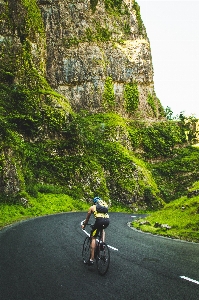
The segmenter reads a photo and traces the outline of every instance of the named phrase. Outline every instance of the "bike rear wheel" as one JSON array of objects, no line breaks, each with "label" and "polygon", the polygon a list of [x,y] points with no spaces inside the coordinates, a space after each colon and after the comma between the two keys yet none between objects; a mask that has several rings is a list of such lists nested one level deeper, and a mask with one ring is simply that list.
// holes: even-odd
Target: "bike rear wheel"
[{"label": "bike rear wheel", "polygon": [[100,275],[105,275],[107,272],[109,267],[110,261],[110,252],[108,247],[106,243],[103,243],[103,247],[99,245],[98,244],[97,251],[97,258],[96,256],[97,269]]},{"label": "bike rear wheel", "polygon": [[86,237],[84,241],[82,251],[82,255],[83,261],[85,264],[88,263],[88,262],[90,258],[90,238],[88,237]]}]

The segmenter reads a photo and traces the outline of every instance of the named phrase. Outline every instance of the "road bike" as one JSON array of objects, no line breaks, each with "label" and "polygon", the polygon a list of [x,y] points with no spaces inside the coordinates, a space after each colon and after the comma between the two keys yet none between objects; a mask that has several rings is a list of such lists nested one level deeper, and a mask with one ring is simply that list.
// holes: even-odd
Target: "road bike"
[{"label": "road bike", "polygon": [[[103,230],[101,230],[96,238],[95,257],[97,269],[100,275],[105,275],[107,272],[109,268],[110,260],[110,252],[108,247],[106,243],[102,241],[102,234]],[[90,235],[86,237],[83,244],[82,253],[83,262],[88,265],[88,263],[90,259],[90,249],[91,239],[91,235]],[[90,225],[91,229],[91,233],[92,232],[93,226],[92,224],[88,224],[86,225]]]}]

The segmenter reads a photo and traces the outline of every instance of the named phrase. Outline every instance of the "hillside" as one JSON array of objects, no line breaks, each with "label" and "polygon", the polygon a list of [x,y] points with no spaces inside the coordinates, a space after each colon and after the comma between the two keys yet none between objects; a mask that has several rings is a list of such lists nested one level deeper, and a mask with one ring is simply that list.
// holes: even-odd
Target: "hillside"
[{"label": "hillside", "polygon": [[[27,203],[39,193],[52,188],[54,194],[58,190],[72,198],[88,202],[97,194],[116,205],[121,204],[135,210],[156,209],[163,206],[165,200],[168,200],[162,190],[161,177],[148,162],[154,159],[167,160],[179,155],[176,151],[187,144],[186,135],[187,128],[182,120],[178,122],[167,120],[165,112],[155,93],[153,79],[153,68],[151,56],[150,43],[140,13],[139,6],[136,1],[108,0],[95,1],[47,0],[5,0],[0,2],[1,25],[0,30],[0,188],[1,203]],[[194,178],[190,177],[190,183],[199,173],[195,169]],[[186,169],[183,176],[190,172]],[[175,190],[175,184],[171,192]]]},{"label": "hillside", "polygon": [[[145,219],[139,219],[138,221],[131,223],[134,227],[143,231],[168,237],[180,239],[185,240],[191,242],[199,242],[199,191],[198,189],[199,185],[199,181],[190,189],[190,193],[193,192],[191,197],[184,196],[169,203],[164,208],[157,212],[153,213]],[[194,190],[196,196],[194,196]]]}]

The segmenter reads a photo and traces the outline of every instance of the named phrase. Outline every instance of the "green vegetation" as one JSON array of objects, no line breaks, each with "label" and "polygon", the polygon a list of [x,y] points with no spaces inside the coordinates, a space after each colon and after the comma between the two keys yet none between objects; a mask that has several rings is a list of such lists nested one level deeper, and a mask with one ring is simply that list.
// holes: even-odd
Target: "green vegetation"
[{"label": "green vegetation", "polygon": [[[20,42],[15,44],[6,37],[0,44],[0,120],[0,181],[2,191],[0,195],[0,227],[18,220],[36,216],[62,212],[87,210],[90,200],[97,194],[107,200],[111,199],[113,211],[143,210],[148,211],[156,210],[164,206],[164,201],[169,202],[161,212],[167,211],[170,216],[171,200],[179,198],[185,209],[178,214],[192,215],[193,223],[183,223],[178,227],[171,222],[172,230],[181,230],[182,227],[196,233],[197,223],[196,218],[198,214],[194,205],[198,202],[198,197],[188,199],[184,196],[187,190],[199,177],[199,172],[197,167],[199,163],[199,148],[188,146],[196,141],[195,119],[185,118],[181,113],[178,119],[173,119],[170,110],[164,112],[160,103],[155,95],[148,94],[148,104],[152,111],[153,122],[138,120],[139,93],[136,82],[127,83],[124,90],[124,96],[126,111],[130,119],[125,118],[115,113],[117,103],[115,97],[113,80],[109,75],[105,80],[103,96],[104,113],[92,113],[85,111],[73,112],[66,98],[54,91],[49,85],[45,77],[45,61],[46,41],[40,10],[37,5],[37,1],[23,0],[16,3],[16,11],[14,15],[13,0],[6,4],[3,17],[4,23],[8,22],[10,32],[17,32]],[[113,22],[111,26],[101,24],[99,19],[93,17],[92,24],[81,37],[74,37],[65,41],[68,47],[83,42],[100,42],[111,41],[113,32],[117,36],[114,25],[120,22],[125,37],[130,34],[129,19],[129,12],[125,3],[120,0],[105,0],[105,6],[110,18]],[[134,2],[133,8],[136,12],[140,36],[145,33],[138,4]],[[94,14],[98,0],[90,0],[91,8]],[[166,116],[168,120],[158,121],[159,116]],[[191,239],[198,237],[193,233]],[[155,228],[160,231],[166,229]]]},{"label": "green vegetation", "polygon": [[107,111],[113,111],[115,107],[115,96],[114,91],[112,78],[111,77],[107,77],[105,81],[103,97],[103,102],[104,106]]},{"label": "green vegetation", "polygon": [[139,102],[139,92],[137,87],[137,83],[130,83],[125,85],[124,94],[125,103],[127,112],[132,113],[138,108]]},{"label": "green vegetation", "polygon": [[153,95],[149,94],[148,93],[147,101],[153,112],[154,116],[158,115],[157,114],[155,100]]},{"label": "green vegetation", "polygon": [[[128,202],[131,198],[137,188],[137,184],[139,184],[139,190],[135,196],[146,195],[147,206],[157,206],[161,201],[158,195],[159,191],[145,163],[126,148],[129,142],[128,124],[123,118],[118,115],[113,113],[103,114],[90,114],[87,112],[83,112],[71,120],[58,140],[40,140],[33,143],[26,141],[19,141],[19,160],[22,164],[26,191],[30,194],[34,195],[36,186],[41,182],[58,186],[64,188],[64,192],[74,198],[85,200],[94,196],[95,193],[102,195],[106,199],[112,199],[114,203],[121,202]],[[151,199],[147,195],[149,189],[151,192]],[[2,160],[2,169],[4,165]],[[138,180],[135,174],[138,174]],[[123,139],[123,143],[119,142]]]},{"label": "green vegetation", "polygon": [[95,22],[95,26],[94,30],[90,28],[87,28],[86,31],[86,41],[92,42],[96,42],[99,41],[103,42],[111,40],[112,34],[112,33],[107,26],[105,27],[101,26],[98,22]]},{"label": "green vegetation", "polygon": [[160,190],[160,194],[163,199],[168,202],[177,198],[187,193],[187,189],[191,187],[194,182],[199,179],[199,172],[198,168],[199,162],[199,148],[190,146],[185,148],[179,149],[175,149],[173,156],[163,161],[155,162],[152,164],[150,166],[153,176]]},{"label": "green vegetation", "polygon": [[[75,46],[76,46],[80,43],[91,42],[104,42],[109,41],[116,42],[120,42],[124,40],[124,37],[127,37],[131,36],[131,26],[129,20],[130,13],[129,9],[123,0],[104,0],[105,9],[108,16],[112,22],[109,24],[106,19],[102,18],[102,19],[95,16],[94,18],[90,17],[90,26],[86,28],[85,32],[83,34],[75,36],[74,35],[70,37],[64,39],[64,43],[65,47],[69,48]],[[143,24],[140,13],[139,5],[135,1],[133,9],[135,9],[137,18],[138,18],[138,23],[139,33],[143,35]],[[98,4],[98,0],[90,0],[90,7],[92,14],[96,13],[97,6]],[[117,27],[119,22],[120,24],[120,28],[123,32],[123,37],[121,37],[121,32],[119,31],[117,36]]]},{"label": "green vegetation", "polygon": [[[43,22],[40,9],[39,8],[36,0],[22,0],[22,2],[24,6],[26,9],[27,14],[24,19],[25,20],[25,24],[24,28],[27,35],[34,35],[35,33],[36,32],[43,35],[44,37],[44,29]],[[21,11],[22,13],[22,10]]]},{"label": "green vegetation", "polygon": [[108,12],[115,14],[121,14],[122,12],[122,8],[123,0],[104,0],[105,5],[105,9],[106,8]]},{"label": "green vegetation", "polygon": [[136,13],[136,15],[138,23],[138,29],[140,34],[143,34],[144,25],[141,17],[140,11],[140,7],[136,1],[134,1],[133,9],[135,9]]},{"label": "green vegetation", "polygon": [[196,182],[195,181],[191,188],[189,188],[189,192],[197,190],[199,190],[199,181]]},{"label": "green vegetation", "polygon": [[166,204],[164,208],[156,212],[151,213],[147,218],[143,219],[139,219],[131,224],[132,226],[143,231],[164,236],[169,237],[186,240],[188,241],[199,242],[199,195],[192,198],[188,198],[184,196],[176,200],[175,200],[168,204]]},{"label": "green vegetation", "polygon": [[90,6],[93,13],[96,11],[96,7],[98,3],[98,0],[90,0]]},{"label": "green vegetation", "polygon": [[58,109],[52,105],[55,100],[58,105],[63,102],[63,97],[55,93],[50,89],[46,90],[38,90],[33,90],[23,85],[11,84],[0,84],[0,108],[2,111],[2,115],[1,124],[4,133],[9,130],[16,131],[27,136],[31,137],[38,136],[38,132],[40,127],[41,135],[44,131],[42,127],[45,121],[46,128],[44,129],[51,132],[59,131],[63,127],[66,120],[66,113],[70,113],[70,107],[66,100],[63,109]]},{"label": "green vegetation", "polygon": [[[74,212],[87,211],[91,204],[90,200],[90,204],[84,201],[78,200],[71,197],[67,195],[62,193],[62,190],[58,191],[59,190],[52,186],[44,186],[43,189],[40,186],[40,189],[44,191],[37,193],[37,197],[28,197],[28,202],[14,204],[8,203],[0,203],[0,229],[5,226],[13,223],[31,218],[53,214],[57,213]],[[118,204],[113,206],[111,205],[109,209],[110,212],[129,212],[129,209],[125,206],[121,204]]]},{"label": "green vegetation", "polygon": [[[151,126],[141,123],[127,120],[114,113],[93,114],[83,111],[78,115],[70,114],[70,121],[65,120],[65,110],[53,108],[51,99],[55,99],[59,104],[62,98],[55,98],[56,94],[43,90],[43,98],[46,94],[49,105],[43,103],[42,110],[37,106],[37,97],[29,90],[13,85],[13,89],[3,89],[2,98],[2,110],[10,111],[9,115],[5,115],[1,122],[1,136],[2,142],[0,166],[2,173],[6,166],[6,161],[11,161],[16,166],[21,188],[30,194],[34,196],[35,188],[40,182],[65,187],[64,193],[74,198],[85,200],[93,196],[96,192],[106,199],[110,198],[116,203],[120,202],[127,203],[134,197],[144,199],[136,205],[153,209],[163,204],[161,199],[168,199],[175,191],[175,181],[171,181],[173,185],[167,198],[164,191],[164,176],[158,174],[160,166],[152,165],[150,173],[148,164],[144,163],[143,158],[156,158],[164,155],[166,159],[172,155],[176,155],[175,146],[182,143],[181,127],[172,122],[155,123]],[[144,149],[140,158],[128,149],[130,143],[135,150]],[[113,89],[110,79],[107,85],[107,100]],[[190,158],[190,166],[195,158],[197,162],[198,149],[194,148],[195,155]],[[43,138],[43,134],[51,135],[51,138]],[[59,134],[59,139],[54,139],[55,134]],[[34,143],[28,140],[36,138]],[[11,152],[5,151],[8,146]],[[175,172],[179,172],[179,166]],[[157,188],[156,182],[158,182],[159,188]],[[190,180],[196,177],[197,173]],[[22,139],[22,135],[27,138]]]},{"label": "green vegetation", "polygon": [[168,122],[162,121],[164,122],[158,122],[148,126],[145,123],[140,129],[141,141],[141,145],[144,152],[143,156],[147,159],[162,158],[167,158],[171,157],[171,155],[175,153],[175,149],[176,145],[183,145],[183,143],[186,143],[186,137],[185,133],[181,128],[180,124],[173,122]]},{"label": "green vegetation", "polygon": [[94,21],[93,24],[92,28],[88,27],[86,30],[84,35],[80,37],[75,37],[64,39],[64,45],[68,48],[73,47],[71,46],[76,46],[80,43],[89,42],[102,42],[111,41],[112,39],[112,32],[107,26],[103,26],[98,22]]},{"label": "green vegetation", "polygon": [[46,193],[48,194],[39,193],[37,198],[29,197],[28,201],[25,205],[18,203],[19,204],[0,203],[0,228],[9,224],[22,220],[34,217],[51,214],[66,212],[85,211],[88,209],[89,205],[82,201],[78,201],[73,199],[67,195],[63,194],[54,194]]}]

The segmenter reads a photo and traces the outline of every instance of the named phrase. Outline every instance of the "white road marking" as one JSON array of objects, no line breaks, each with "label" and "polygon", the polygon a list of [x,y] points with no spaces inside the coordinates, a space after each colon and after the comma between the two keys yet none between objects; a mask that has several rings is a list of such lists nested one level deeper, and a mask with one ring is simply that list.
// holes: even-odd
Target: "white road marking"
[{"label": "white road marking", "polygon": [[118,251],[118,249],[109,245],[106,245],[113,250]]},{"label": "white road marking", "polygon": [[181,278],[194,283],[199,285],[199,281],[191,279],[191,278],[184,276],[180,276],[180,278]]},{"label": "white road marking", "polygon": [[88,237],[89,236],[91,235],[84,229],[82,229]]},{"label": "white road marking", "polygon": [[138,216],[131,216],[132,218],[136,218]]}]

